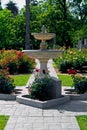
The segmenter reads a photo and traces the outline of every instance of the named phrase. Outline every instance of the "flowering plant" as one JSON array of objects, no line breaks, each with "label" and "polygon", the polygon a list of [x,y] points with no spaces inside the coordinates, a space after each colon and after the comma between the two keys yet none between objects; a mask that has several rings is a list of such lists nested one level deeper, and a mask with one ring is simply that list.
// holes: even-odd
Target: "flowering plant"
[{"label": "flowering plant", "polygon": [[[65,50],[62,56],[55,59],[54,60],[54,61],[56,64],[59,70],[64,73],[67,73],[67,70],[73,67],[78,71],[81,71],[79,72],[83,71],[83,66],[87,66],[87,49],[83,49],[85,50],[82,49],[80,52],[78,49],[70,49],[70,48],[67,50]],[[87,71],[87,69],[84,70]]]},{"label": "flowering plant", "polygon": [[[41,78],[39,77],[37,76],[39,75],[36,76],[34,81],[31,86],[30,91],[30,98],[35,99],[37,99],[43,101],[51,99],[50,92],[50,88],[52,84],[52,81],[49,75],[47,75],[45,70],[42,70],[42,71],[44,75],[45,76]],[[36,69],[37,75],[39,71],[39,70],[40,69]]]},{"label": "flowering plant", "polygon": [[23,52],[15,50],[2,50],[0,53],[0,67],[3,69],[7,69],[7,67],[10,74],[21,73],[27,73],[32,71],[34,67],[35,63],[35,59],[31,57],[27,57]]},{"label": "flowering plant", "polygon": [[87,77],[79,75],[72,75],[73,81],[73,87],[74,87],[76,92],[81,94],[87,92]]},{"label": "flowering plant", "polygon": [[85,93],[87,90],[87,78],[84,76],[76,74],[76,69],[75,69],[71,68],[73,69],[68,69],[68,74],[71,74],[73,81],[73,87],[74,87],[76,92],[80,94]]},{"label": "flowering plant", "polygon": [[75,69],[71,68],[73,69],[68,69],[67,73],[68,71],[68,74],[76,74],[77,73],[76,69]]}]

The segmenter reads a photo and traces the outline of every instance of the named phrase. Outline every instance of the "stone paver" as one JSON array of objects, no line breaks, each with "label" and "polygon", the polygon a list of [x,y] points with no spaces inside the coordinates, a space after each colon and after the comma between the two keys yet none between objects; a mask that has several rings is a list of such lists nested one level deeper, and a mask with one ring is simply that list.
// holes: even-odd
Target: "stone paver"
[{"label": "stone paver", "polygon": [[75,116],[78,115],[82,115],[87,114],[87,101],[71,101],[65,104],[59,105],[54,107],[50,109],[46,109],[44,110],[40,109],[25,105],[17,103],[16,101],[5,101],[1,100],[0,103],[0,115],[4,114],[5,115],[9,115],[10,117],[7,124],[5,128],[5,130],[80,130],[77,122]]}]

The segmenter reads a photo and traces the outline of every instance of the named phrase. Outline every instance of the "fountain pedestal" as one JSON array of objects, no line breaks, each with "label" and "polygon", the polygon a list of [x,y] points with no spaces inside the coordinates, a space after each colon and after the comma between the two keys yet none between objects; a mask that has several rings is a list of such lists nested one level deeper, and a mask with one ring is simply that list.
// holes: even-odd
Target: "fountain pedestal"
[{"label": "fountain pedestal", "polygon": [[45,75],[42,73],[46,73],[44,72],[48,73],[47,62],[49,61],[45,59],[43,60],[43,59],[38,61],[40,61],[40,68],[39,75],[41,78]]}]

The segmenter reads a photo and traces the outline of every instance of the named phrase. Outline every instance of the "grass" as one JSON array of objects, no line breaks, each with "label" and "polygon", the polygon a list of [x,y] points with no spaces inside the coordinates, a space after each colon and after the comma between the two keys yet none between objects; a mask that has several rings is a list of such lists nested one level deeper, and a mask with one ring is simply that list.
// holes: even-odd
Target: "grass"
[{"label": "grass", "polygon": [[87,130],[87,115],[83,115],[81,116],[76,116],[77,121],[80,127],[80,130]]},{"label": "grass", "polygon": [[5,127],[9,118],[9,116],[0,115],[0,130],[4,130]]},{"label": "grass", "polygon": [[[14,75],[10,76],[14,79],[14,84],[17,86],[25,86],[28,80],[29,80],[30,74],[23,74],[19,75]],[[73,82],[72,77],[69,75],[58,74],[59,79],[62,81],[62,86],[72,86]]]},{"label": "grass", "polygon": [[71,75],[68,75],[58,74],[58,78],[62,81],[62,86],[72,86],[73,82]]},{"label": "grass", "polygon": [[14,75],[10,76],[14,79],[14,84],[17,86],[25,86],[29,79],[30,75],[31,74],[23,74],[19,75]]}]

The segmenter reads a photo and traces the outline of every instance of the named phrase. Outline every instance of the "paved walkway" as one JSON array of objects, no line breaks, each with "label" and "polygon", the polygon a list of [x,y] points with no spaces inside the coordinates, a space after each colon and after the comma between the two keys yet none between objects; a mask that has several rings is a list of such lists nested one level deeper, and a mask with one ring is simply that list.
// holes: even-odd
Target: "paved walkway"
[{"label": "paved walkway", "polygon": [[20,104],[15,101],[0,101],[0,115],[4,114],[5,115],[9,115],[10,117],[9,121],[8,122],[6,128],[5,126],[5,130],[80,130],[77,122],[76,121],[75,116],[78,115],[82,115],[87,114],[87,101],[72,101],[68,102],[68,103],[53,107],[54,108],[44,110],[32,107],[26,105]]}]

